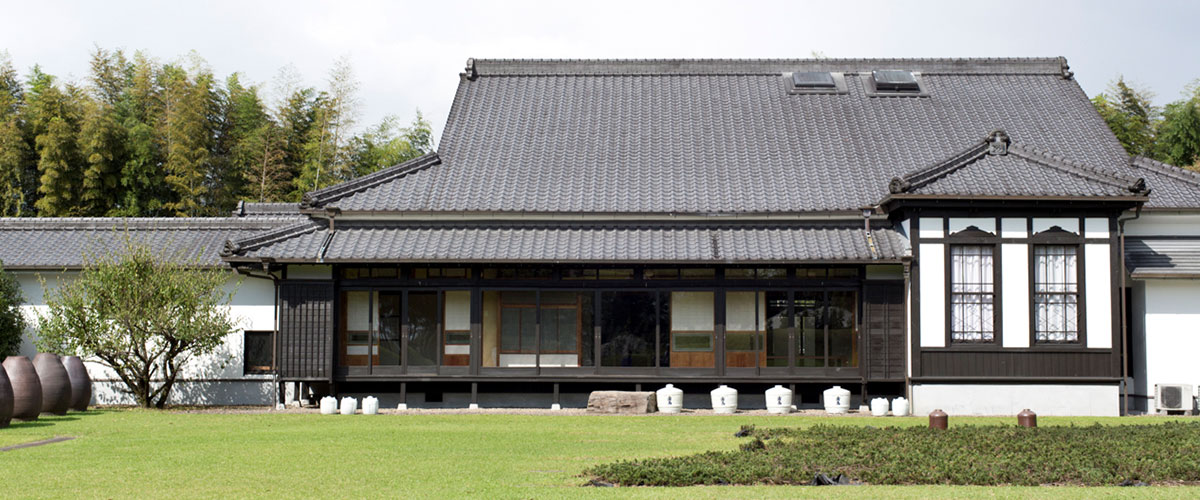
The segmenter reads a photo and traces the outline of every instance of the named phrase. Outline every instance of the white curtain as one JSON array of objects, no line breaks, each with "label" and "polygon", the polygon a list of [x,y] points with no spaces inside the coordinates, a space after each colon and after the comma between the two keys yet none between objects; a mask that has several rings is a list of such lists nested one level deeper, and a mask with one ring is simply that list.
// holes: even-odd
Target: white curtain
[{"label": "white curtain", "polygon": [[973,342],[989,342],[994,340],[994,276],[993,257],[994,247],[983,245],[956,245],[951,247],[951,325],[952,339],[956,341]]},{"label": "white curtain", "polygon": [[1035,247],[1035,335],[1038,342],[1078,342],[1078,317],[1077,250],[1075,246],[1055,245],[1040,245]]}]

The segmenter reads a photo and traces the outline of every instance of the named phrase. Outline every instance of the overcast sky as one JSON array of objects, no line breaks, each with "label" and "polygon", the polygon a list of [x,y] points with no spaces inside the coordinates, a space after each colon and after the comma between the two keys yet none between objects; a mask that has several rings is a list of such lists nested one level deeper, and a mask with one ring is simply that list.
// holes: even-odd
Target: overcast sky
[{"label": "overcast sky", "polygon": [[525,3],[508,0],[485,2],[254,1],[124,2],[112,0],[77,2],[36,1],[7,3],[0,18],[0,43],[23,73],[36,62],[51,73],[76,82],[86,77],[88,55],[94,46],[146,51],[167,62],[195,49],[221,78],[238,70],[250,81],[269,84],[282,66],[293,63],[310,85],[321,86],[332,63],[343,55],[350,57],[361,83],[362,124],[373,123],[392,113],[407,122],[419,107],[432,122],[439,136],[466,58],[808,58],[815,50],[829,57],[955,57],[1066,56],[1084,90],[1092,96],[1119,74],[1153,91],[1159,104],[1177,99],[1183,87],[1200,76],[1200,2],[1081,2],[993,0],[982,2],[877,2],[862,0],[807,2],[610,1]]}]

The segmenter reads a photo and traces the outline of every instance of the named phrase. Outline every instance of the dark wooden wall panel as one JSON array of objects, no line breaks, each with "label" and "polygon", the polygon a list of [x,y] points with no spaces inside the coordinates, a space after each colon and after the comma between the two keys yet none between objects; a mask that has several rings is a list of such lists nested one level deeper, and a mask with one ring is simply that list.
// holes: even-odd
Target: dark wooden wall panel
[{"label": "dark wooden wall panel", "polygon": [[1047,349],[1043,351],[969,351],[955,350],[924,351],[920,352],[920,376],[925,377],[1006,377],[1010,378],[1067,377],[1119,377],[1111,365],[1112,354],[1108,351],[1088,352],[1061,352]]},{"label": "dark wooden wall panel", "polygon": [[892,381],[903,380],[905,375],[905,341],[904,323],[905,319],[903,299],[904,291],[902,283],[882,282],[865,282],[864,287],[864,324],[867,346],[866,373],[868,380],[881,381]]},{"label": "dark wooden wall panel", "polygon": [[284,380],[331,380],[333,375],[334,289],[332,282],[293,282],[283,281],[279,287],[280,307],[279,357],[278,362],[280,378]]}]

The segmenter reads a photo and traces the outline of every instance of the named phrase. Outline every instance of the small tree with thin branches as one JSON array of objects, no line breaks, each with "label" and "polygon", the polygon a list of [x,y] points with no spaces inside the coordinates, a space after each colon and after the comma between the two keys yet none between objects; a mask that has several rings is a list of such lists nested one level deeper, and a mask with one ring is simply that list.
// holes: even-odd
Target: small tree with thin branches
[{"label": "small tree with thin branches", "polygon": [[164,408],[181,371],[189,360],[199,356],[216,354],[225,337],[235,331],[235,321],[230,317],[228,306],[234,292],[224,288],[229,272],[201,266],[198,260],[183,260],[165,256],[127,238],[123,250],[100,258],[90,258],[77,278],[64,281],[57,288],[48,288],[43,280],[47,310],[40,315],[38,347],[43,351],[76,354],[98,362],[113,370],[139,405],[146,408]]}]

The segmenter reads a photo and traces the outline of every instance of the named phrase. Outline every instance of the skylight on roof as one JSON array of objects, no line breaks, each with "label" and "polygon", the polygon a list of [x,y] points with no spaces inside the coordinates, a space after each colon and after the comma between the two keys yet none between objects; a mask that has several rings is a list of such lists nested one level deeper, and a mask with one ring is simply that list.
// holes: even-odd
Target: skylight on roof
[{"label": "skylight on roof", "polygon": [[792,82],[794,87],[809,89],[832,89],[836,88],[836,83],[832,74],[828,72],[792,72]]},{"label": "skylight on roof", "polygon": [[880,91],[897,92],[920,92],[920,86],[915,76],[911,71],[903,70],[874,70],[872,74],[876,89]]}]

